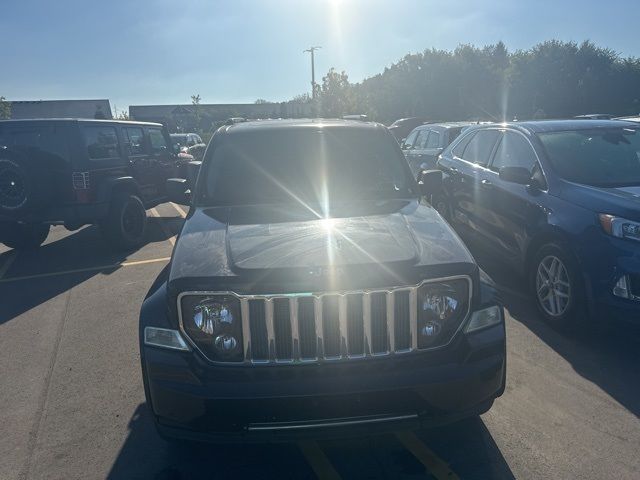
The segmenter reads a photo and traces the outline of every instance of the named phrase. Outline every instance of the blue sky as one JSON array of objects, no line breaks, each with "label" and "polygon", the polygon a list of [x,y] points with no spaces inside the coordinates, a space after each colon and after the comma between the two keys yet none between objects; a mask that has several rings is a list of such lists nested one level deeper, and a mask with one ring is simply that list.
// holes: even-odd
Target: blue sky
[{"label": "blue sky", "polygon": [[260,97],[278,102],[310,90],[309,57],[301,51],[312,45],[322,45],[316,59],[317,81],[332,66],[346,71],[354,82],[377,73],[406,54],[434,48],[452,49],[463,42],[480,46],[503,40],[510,50],[523,49],[549,38],[579,41],[588,39],[628,56],[640,56],[640,44],[637,40],[640,1],[636,0],[554,0],[437,1],[433,0],[127,0],[0,0],[0,31],[3,39],[0,80],[0,94],[11,100],[107,98],[121,110],[131,104],[189,103],[191,94],[200,93],[203,103],[251,102]]}]

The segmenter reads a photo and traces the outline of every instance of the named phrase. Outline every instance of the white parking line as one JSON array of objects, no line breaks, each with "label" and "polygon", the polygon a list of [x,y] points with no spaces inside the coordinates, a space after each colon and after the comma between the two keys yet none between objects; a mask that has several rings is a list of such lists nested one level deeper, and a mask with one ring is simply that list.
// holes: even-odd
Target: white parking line
[{"label": "white parking line", "polygon": [[70,270],[29,275],[4,278],[0,278],[0,283],[5,283],[33,279],[57,276],[62,275],[86,272],[99,271],[117,269],[121,267],[125,267],[149,264],[153,263],[166,262],[170,261],[170,257],[163,257],[161,258],[157,258],[145,260],[131,261],[114,264],[83,268]]},{"label": "white parking line", "polygon": [[171,202],[170,204],[174,207],[183,218],[186,218],[187,214],[187,213],[183,208],[176,204]]},{"label": "white parking line", "polygon": [[156,208],[152,208],[150,211],[152,216],[160,219],[160,224],[163,231],[168,238],[166,239],[173,245],[171,246],[175,245],[176,237],[169,229],[166,224],[163,218],[161,218]]},{"label": "white parking line", "polygon": [[12,251],[8,253],[8,257],[7,259],[1,267],[0,265],[0,278],[1,280],[8,271],[12,264],[15,260],[18,254],[14,251]]}]

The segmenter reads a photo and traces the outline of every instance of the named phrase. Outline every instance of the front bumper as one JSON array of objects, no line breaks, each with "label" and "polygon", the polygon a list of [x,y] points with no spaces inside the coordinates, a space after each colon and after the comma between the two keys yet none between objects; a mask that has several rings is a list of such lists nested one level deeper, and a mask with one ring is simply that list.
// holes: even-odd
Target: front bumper
[{"label": "front bumper", "polygon": [[460,334],[446,349],[339,363],[326,362],[312,365],[248,366],[215,366],[208,364],[195,352],[177,352],[142,345],[142,365],[146,396],[161,434],[174,437],[218,441],[286,441],[295,438],[354,435],[406,428],[417,428],[451,422],[486,411],[496,397],[503,393],[506,374],[505,339],[504,323],[467,335]]},{"label": "front bumper", "polygon": [[[584,256],[583,266],[587,288],[587,298],[590,303],[591,315],[594,320],[603,322],[618,321],[636,324],[640,324],[640,299],[628,299],[613,295],[614,287],[622,275],[629,275],[640,278],[640,244],[629,240],[610,237],[603,234],[598,237],[599,242],[593,242],[591,248]],[[635,289],[640,289],[637,285]]]}]

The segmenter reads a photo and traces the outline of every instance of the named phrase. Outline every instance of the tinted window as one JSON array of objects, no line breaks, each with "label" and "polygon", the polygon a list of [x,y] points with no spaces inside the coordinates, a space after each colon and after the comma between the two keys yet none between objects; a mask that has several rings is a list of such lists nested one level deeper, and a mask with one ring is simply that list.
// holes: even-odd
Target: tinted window
[{"label": "tinted window", "polygon": [[500,134],[499,130],[481,130],[470,140],[466,147],[462,156],[463,159],[469,162],[481,165],[486,165],[493,148]]},{"label": "tinted window", "polygon": [[464,157],[463,156],[464,151],[466,147],[474,136],[475,136],[475,133],[471,133],[460,140],[460,142],[453,148],[452,152],[453,156],[460,158]]},{"label": "tinted window", "polygon": [[15,149],[34,149],[68,159],[67,136],[63,127],[52,126],[22,126],[0,125],[0,146],[6,146]]},{"label": "tinted window", "polygon": [[157,128],[149,128],[149,136],[151,149],[153,153],[159,153],[167,151],[167,146],[165,138],[161,129]]},{"label": "tinted window", "polygon": [[174,145],[179,143],[181,146],[185,146],[187,143],[187,135],[173,134],[172,133],[171,138],[172,142]]},{"label": "tinted window", "polygon": [[377,131],[325,127],[321,129],[303,128],[279,130],[275,129],[232,133],[225,137],[206,158],[207,202],[216,205],[294,204],[309,205],[315,212],[329,204],[342,203],[359,200],[414,197],[414,184],[404,158],[397,149],[397,144],[386,135]]},{"label": "tinted window", "polygon": [[600,186],[611,186],[640,185],[640,131],[634,128],[617,128],[543,133],[538,135],[547,152],[549,158],[555,170],[563,177],[574,182]]},{"label": "tinted window", "polygon": [[115,127],[105,126],[88,126],[83,128],[84,136],[89,158],[94,159],[100,159],[115,158],[119,157],[119,147],[117,135]]},{"label": "tinted window", "polygon": [[414,144],[415,141],[419,132],[418,130],[414,130],[407,138],[404,143],[405,148],[413,148]]},{"label": "tinted window", "polygon": [[435,131],[430,131],[430,135],[429,136],[426,144],[426,148],[438,148],[440,145],[440,133],[439,133]]},{"label": "tinted window", "polygon": [[127,148],[128,155],[139,155],[144,154],[144,137],[142,128],[134,127],[127,127],[123,128],[123,132]]},{"label": "tinted window", "polygon": [[448,131],[448,144],[450,144],[461,134],[462,128],[450,128]]},{"label": "tinted window", "polygon": [[527,140],[517,133],[509,132],[505,132],[496,150],[492,164],[492,169],[498,171],[502,166],[519,167],[523,167],[531,172],[537,160],[534,152]]},{"label": "tinted window", "polygon": [[429,130],[424,129],[419,132],[416,142],[415,147],[417,149],[422,149],[426,148],[427,142],[429,135]]}]

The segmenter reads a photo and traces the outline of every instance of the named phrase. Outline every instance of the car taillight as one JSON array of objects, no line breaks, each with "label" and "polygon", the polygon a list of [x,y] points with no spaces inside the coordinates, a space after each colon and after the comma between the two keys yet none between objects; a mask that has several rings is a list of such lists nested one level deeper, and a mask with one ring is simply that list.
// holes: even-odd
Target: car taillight
[{"label": "car taillight", "polygon": [[89,172],[72,172],[72,182],[77,202],[82,203],[88,203],[93,199],[92,195]]}]

